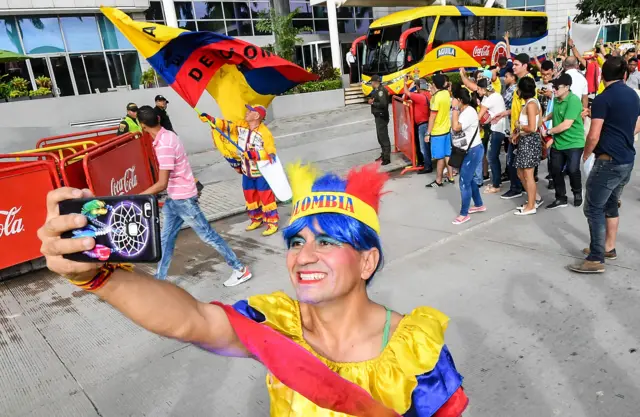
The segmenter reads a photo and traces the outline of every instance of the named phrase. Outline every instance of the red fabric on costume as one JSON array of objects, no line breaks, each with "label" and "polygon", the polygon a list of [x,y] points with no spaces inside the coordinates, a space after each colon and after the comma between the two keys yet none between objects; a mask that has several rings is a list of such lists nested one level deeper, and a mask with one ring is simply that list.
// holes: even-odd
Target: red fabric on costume
[{"label": "red fabric on costume", "polygon": [[432,417],[460,417],[467,407],[469,403],[469,400],[461,386],[440,409],[434,413]]},{"label": "red fabric on costume", "polygon": [[[239,313],[231,306],[212,302],[223,308],[236,334],[247,350],[265,365],[270,372],[284,384],[322,408],[359,417],[401,417],[397,413],[372,398],[370,394],[359,386],[343,378],[338,374],[331,370],[316,357],[296,343],[267,326],[253,321]],[[450,417],[446,414],[438,417]]]}]

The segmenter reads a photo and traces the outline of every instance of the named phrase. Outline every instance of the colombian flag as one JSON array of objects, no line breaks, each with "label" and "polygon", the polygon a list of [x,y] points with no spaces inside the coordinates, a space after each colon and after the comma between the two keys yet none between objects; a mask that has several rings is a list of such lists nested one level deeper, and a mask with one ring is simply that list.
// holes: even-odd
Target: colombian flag
[{"label": "colombian flag", "polygon": [[246,112],[245,104],[268,106],[275,96],[283,93],[301,83],[316,80],[317,76],[288,61],[249,43],[220,34],[209,32],[194,32],[153,23],[134,21],[126,14],[114,8],[101,7],[101,11],[148,61],[155,70],[190,106],[195,107],[204,91],[208,91],[220,106],[224,119],[233,121],[243,119]]}]

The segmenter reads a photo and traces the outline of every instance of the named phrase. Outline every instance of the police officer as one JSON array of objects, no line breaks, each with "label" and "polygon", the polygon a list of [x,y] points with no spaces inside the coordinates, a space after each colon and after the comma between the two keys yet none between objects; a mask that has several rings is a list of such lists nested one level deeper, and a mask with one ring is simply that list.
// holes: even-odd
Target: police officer
[{"label": "police officer", "polygon": [[127,110],[127,114],[120,123],[118,130],[118,134],[122,134],[130,132],[136,133],[137,132],[142,132],[142,129],[137,120],[137,116],[138,106],[134,103],[129,103],[126,108]]},{"label": "police officer", "polygon": [[371,83],[373,90],[369,96],[369,103],[371,106],[371,111],[374,116],[375,120],[378,141],[381,147],[382,154],[376,161],[382,161],[382,165],[387,165],[390,163],[391,147],[388,131],[388,126],[390,118],[389,109],[390,96],[386,88],[381,85],[381,78],[377,75],[371,76]]},{"label": "police officer", "polygon": [[175,131],[166,110],[169,102],[165,97],[161,95],[157,95],[155,98],[155,105],[156,103],[155,110],[156,114],[160,117],[160,125],[165,129],[171,131],[175,133]]}]

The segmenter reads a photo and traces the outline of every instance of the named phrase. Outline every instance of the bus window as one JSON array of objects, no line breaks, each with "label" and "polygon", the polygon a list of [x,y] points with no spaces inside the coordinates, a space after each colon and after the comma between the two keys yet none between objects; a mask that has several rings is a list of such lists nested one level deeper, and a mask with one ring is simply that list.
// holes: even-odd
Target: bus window
[{"label": "bus window", "polygon": [[479,16],[468,16],[466,19],[464,32],[465,36],[465,40],[486,40],[485,27],[485,17]]},{"label": "bus window", "polygon": [[437,27],[433,43],[434,48],[448,42],[464,40],[465,36],[466,17],[456,16],[440,16],[440,20]]},{"label": "bus window", "polygon": [[496,34],[498,39],[503,39],[505,31],[509,31],[512,38],[538,38],[544,36],[547,31],[547,18],[543,17],[508,16],[510,17],[497,17],[496,24]]},{"label": "bus window", "polygon": [[[387,75],[401,70],[422,60],[426,52],[429,34],[435,20],[435,17],[427,17],[400,24],[370,30],[367,39],[363,65],[363,75]],[[408,36],[405,50],[400,50],[399,43],[401,35],[407,30],[416,27],[422,27],[423,29]]]}]

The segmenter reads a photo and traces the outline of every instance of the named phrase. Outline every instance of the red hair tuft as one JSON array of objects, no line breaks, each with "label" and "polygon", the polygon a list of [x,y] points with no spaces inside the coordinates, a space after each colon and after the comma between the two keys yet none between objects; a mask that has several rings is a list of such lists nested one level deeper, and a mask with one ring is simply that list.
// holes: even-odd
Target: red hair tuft
[{"label": "red hair tuft", "polygon": [[380,162],[375,162],[363,166],[359,168],[354,168],[350,170],[347,176],[346,193],[353,195],[374,208],[377,214],[379,208],[379,204],[383,188],[386,182],[389,178],[389,174],[385,172],[379,172]]}]

